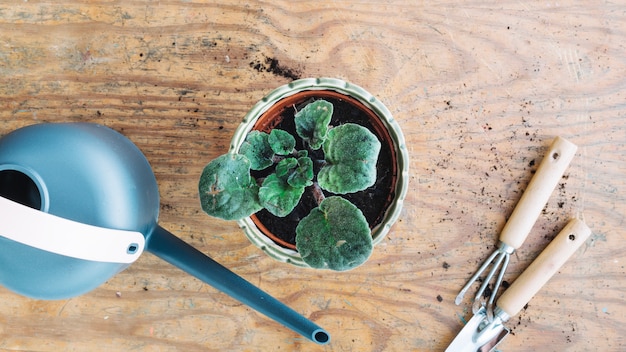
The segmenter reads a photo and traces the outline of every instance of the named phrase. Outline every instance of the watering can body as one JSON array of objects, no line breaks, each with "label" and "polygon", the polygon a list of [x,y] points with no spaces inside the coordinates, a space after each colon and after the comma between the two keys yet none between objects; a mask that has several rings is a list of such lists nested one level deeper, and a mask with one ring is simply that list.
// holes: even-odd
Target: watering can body
[{"label": "watering can body", "polygon": [[[103,228],[135,231],[146,235],[151,233],[156,226],[159,207],[159,195],[156,180],[148,162],[142,153],[130,140],[111,129],[100,125],[85,123],[34,124],[12,132],[0,138],[0,195],[27,206],[62,218]],[[0,285],[26,296],[43,299],[63,299],[83,294],[99,286],[115,274],[126,268],[128,263],[101,262],[74,258],[50,252],[14,241],[0,236]],[[81,234],[75,234],[77,241],[81,241]]]}]

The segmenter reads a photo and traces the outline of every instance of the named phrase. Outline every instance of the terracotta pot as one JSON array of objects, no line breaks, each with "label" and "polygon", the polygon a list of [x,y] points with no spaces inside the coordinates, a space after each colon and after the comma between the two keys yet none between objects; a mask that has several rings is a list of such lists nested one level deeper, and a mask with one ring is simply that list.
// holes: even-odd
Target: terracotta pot
[{"label": "terracotta pot", "polygon": [[[277,119],[286,109],[290,109],[312,98],[338,99],[347,102],[367,115],[372,131],[379,139],[382,146],[387,145],[392,162],[390,187],[387,193],[385,210],[381,211],[372,227],[372,237],[374,246],[381,242],[399,216],[408,187],[408,155],[401,130],[389,111],[380,101],[362,88],[338,79],[326,78],[309,78],[295,81],[274,90],[255,105],[248,113],[234,135],[231,146],[231,152],[237,152],[250,130],[260,130],[268,133],[282,121]],[[238,221],[238,222],[251,242],[277,260],[304,267],[309,267],[301,258],[294,245],[274,235],[259,219],[256,214]]]}]

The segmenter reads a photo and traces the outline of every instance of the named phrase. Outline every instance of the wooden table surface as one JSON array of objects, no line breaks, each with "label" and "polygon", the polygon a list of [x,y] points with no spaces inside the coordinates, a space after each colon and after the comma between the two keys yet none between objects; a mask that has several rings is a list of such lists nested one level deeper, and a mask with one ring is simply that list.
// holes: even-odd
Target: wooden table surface
[{"label": "wooden table surface", "polygon": [[[513,332],[499,347],[502,351],[623,351],[626,347],[625,261],[626,245],[626,126],[626,21],[624,5],[586,1],[497,2],[331,1],[58,1],[19,0],[0,4],[0,136],[25,125],[46,122],[87,121],[106,125],[128,136],[145,153],[155,172],[161,196],[160,224],[329,331],[333,342],[318,346],[148,253],[91,293],[61,301],[33,301],[0,287],[0,346],[3,350],[68,351],[104,350],[109,351],[443,351],[471,315],[469,297],[458,307],[453,303],[458,290],[497,244],[499,234],[552,139],[559,134],[577,144],[580,149],[523,246],[513,256],[504,280],[511,283],[573,216],[584,219],[594,234],[517,317],[508,322]],[[410,186],[401,217],[364,267],[344,273],[300,269],[274,261],[248,242],[235,223],[211,219],[200,210],[196,184],[205,163],[228,150],[232,134],[247,111],[269,91],[298,77],[337,77],[362,86],[386,104],[404,131],[410,155]]]}]

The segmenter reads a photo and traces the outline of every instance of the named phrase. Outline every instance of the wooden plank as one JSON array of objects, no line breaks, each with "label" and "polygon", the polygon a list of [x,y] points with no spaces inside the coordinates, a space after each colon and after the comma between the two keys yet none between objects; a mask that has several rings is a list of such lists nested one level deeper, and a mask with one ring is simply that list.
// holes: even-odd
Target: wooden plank
[{"label": "wooden plank", "polygon": [[[78,298],[50,302],[27,299],[0,287],[0,348],[8,350],[229,350],[442,351],[471,316],[469,298],[456,307],[453,300],[461,286],[497,243],[497,237],[554,135],[561,135],[579,145],[579,151],[523,247],[513,256],[505,281],[512,282],[573,215],[584,219],[593,231],[591,239],[510,324],[514,332],[500,347],[506,351],[623,350],[626,344],[624,290],[626,135],[624,125],[626,54],[623,43],[626,27],[622,5],[579,1],[525,3],[517,1],[420,3],[411,1],[341,2],[297,1],[218,2],[136,1],[120,3],[88,1],[20,2],[0,5],[0,136],[25,125],[46,122],[84,121],[105,124],[128,136],[147,156],[156,174],[161,194],[160,224],[327,329],[334,339],[328,347],[319,347],[149,254],[95,290]],[[411,157],[409,192],[401,218],[367,264],[348,273],[317,272],[277,263],[249,243],[234,223],[211,219],[200,212],[196,182],[205,163],[229,149],[231,135],[250,106],[274,88],[299,77],[338,77],[362,86],[385,102],[403,129]]]}]

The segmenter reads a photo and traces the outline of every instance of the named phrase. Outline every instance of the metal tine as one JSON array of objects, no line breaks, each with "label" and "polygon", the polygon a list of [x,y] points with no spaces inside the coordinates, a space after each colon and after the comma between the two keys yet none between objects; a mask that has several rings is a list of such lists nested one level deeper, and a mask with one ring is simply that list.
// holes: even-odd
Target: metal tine
[{"label": "metal tine", "polygon": [[[504,275],[505,271],[510,259],[510,254],[514,253],[514,248],[500,241],[500,246],[486,259],[477,271],[468,281],[458,294],[455,300],[455,304],[459,305],[461,302],[465,294],[471,286],[494,260],[495,258],[495,263],[482,283],[474,299],[472,310],[474,314],[479,310],[482,305],[481,297],[494,276],[497,270],[500,269],[499,273],[490,297],[489,301],[493,304]],[[501,265],[504,260],[504,264],[502,267]]]},{"label": "metal tine", "polygon": [[[500,272],[498,278],[500,278],[504,275],[502,269],[500,265],[504,259],[508,257],[508,255],[506,252],[502,252],[499,250],[495,252],[499,254],[498,255],[491,269],[481,285],[475,296],[472,308],[474,314],[479,310],[482,303],[481,299],[485,291],[495,274],[500,268]],[[495,298],[496,290],[494,289],[491,293],[490,301]],[[500,283],[496,281],[495,286],[499,287]]]},{"label": "metal tine", "polygon": [[487,312],[487,317],[489,322],[493,321],[494,313],[494,305],[496,296],[499,289],[503,281],[504,273],[505,273],[510,261],[510,254],[505,252],[504,261],[501,267],[497,278],[494,284],[494,287],[491,294],[486,308]]},{"label": "metal tine", "polygon": [[500,252],[496,250],[486,259],[472,277],[468,281],[458,294],[455,300],[455,304],[458,305],[460,304],[465,294],[472,285],[480,276],[499,253]]}]

